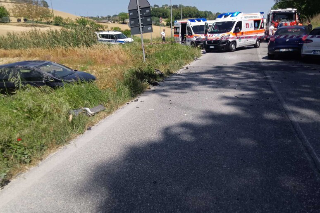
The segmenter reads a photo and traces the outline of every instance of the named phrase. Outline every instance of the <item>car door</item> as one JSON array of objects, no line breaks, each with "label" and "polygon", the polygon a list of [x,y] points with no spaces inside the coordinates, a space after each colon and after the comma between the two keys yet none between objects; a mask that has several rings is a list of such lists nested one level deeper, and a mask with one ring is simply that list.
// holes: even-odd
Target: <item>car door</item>
[{"label": "car door", "polygon": [[190,26],[187,26],[187,30],[186,43],[187,45],[191,45],[191,42],[193,38],[193,32]]},{"label": "car door", "polygon": [[40,86],[44,86],[45,84],[44,77],[43,73],[40,72],[32,68],[24,67],[20,67],[22,68],[18,68],[17,71],[20,78],[21,82],[22,85],[26,85],[28,84],[30,85],[39,87]]},{"label": "car door", "polygon": [[313,42],[307,42],[303,44],[309,49],[313,51],[313,54],[318,55],[320,55],[320,27],[319,29],[315,29],[311,31],[309,35],[308,40],[310,40]]},{"label": "car door", "polygon": [[244,40],[243,35],[244,37],[243,30],[242,21],[238,21],[235,26],[235,29],[238,28],[240,29],[240,32],[238,33],[236,33],[237,41],[236,39],[237,45],[237,47],[243,47],[244,45]]}]

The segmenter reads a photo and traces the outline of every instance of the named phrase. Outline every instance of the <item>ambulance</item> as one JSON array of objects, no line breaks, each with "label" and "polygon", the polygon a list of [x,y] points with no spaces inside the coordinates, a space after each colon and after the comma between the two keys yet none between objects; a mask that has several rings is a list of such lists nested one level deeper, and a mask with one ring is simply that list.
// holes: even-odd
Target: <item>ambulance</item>
[{"label": "ambulance", "polygon": [[208,26],[208,21],[204,18],[199,18],[197,19],[192,19],[177,21],[175,21],[174,26],[174,36],[175,40],[177,43],[189,45],[194,46],[202,46],[203,42],[203,40],[205,37],[205,31],[207,24]]},{"label": "ambulance", "polygon": [[252,13],[233,12],[227,13],[220,14],[210,28],[206,32],[206,36],[204,42],[204,47],[207,52],[214,50],[218,50],[235,51],[238,47],[253,46],[259,49],[260,45],[260,41],[264,38],[265,28],[264,13]]}]

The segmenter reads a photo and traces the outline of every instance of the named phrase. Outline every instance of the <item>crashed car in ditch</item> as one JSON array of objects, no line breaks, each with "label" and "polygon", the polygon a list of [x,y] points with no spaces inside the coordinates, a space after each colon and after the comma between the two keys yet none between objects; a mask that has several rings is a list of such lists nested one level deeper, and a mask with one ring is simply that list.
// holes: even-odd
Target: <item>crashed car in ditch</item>
[{"label": "crashed car in ditch", "polygon": [[22,61],[20,62],[12,63],[10,64],[0,65],[0,90],[14,90],[22,86],[26,85],[30,85],[38,87],[43,86],[48,86],[54,88],[63,86],[67,83],[80,82],[88,82],[95,81],[96,77],[88,73],[80,71],[74,70],[70,68],[60,64],[49,61]]}]

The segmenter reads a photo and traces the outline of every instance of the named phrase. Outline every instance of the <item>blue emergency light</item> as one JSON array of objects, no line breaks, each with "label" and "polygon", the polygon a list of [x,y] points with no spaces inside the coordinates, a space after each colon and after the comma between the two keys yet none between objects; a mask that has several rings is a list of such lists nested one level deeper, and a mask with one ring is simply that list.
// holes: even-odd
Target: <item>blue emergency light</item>
[{"label": "blue emergency light", "polygon": [[205,22],[208,20],[205,18],[198,18],[194,19],[188,19],[189,22]]},{"label": "blue emergency light", "polygon": [[231,12],[227,13],[223,13],[221,14],[216,18],[221,18],[230,17],[228,16],[232,17],[236,17],[242,12]]}]

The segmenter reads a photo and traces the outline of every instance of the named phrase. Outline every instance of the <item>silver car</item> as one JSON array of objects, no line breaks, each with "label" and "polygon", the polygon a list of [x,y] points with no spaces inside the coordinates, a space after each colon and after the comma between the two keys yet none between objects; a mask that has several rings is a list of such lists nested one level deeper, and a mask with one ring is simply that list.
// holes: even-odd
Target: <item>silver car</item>
[{"label": "silver car", "polygon": [[303,45],[301,51],[301,57],[304,58],[307,56],[316,56],[320,57],[320,27],[314,29],[310,32],[309,36],[303,38]]}]

